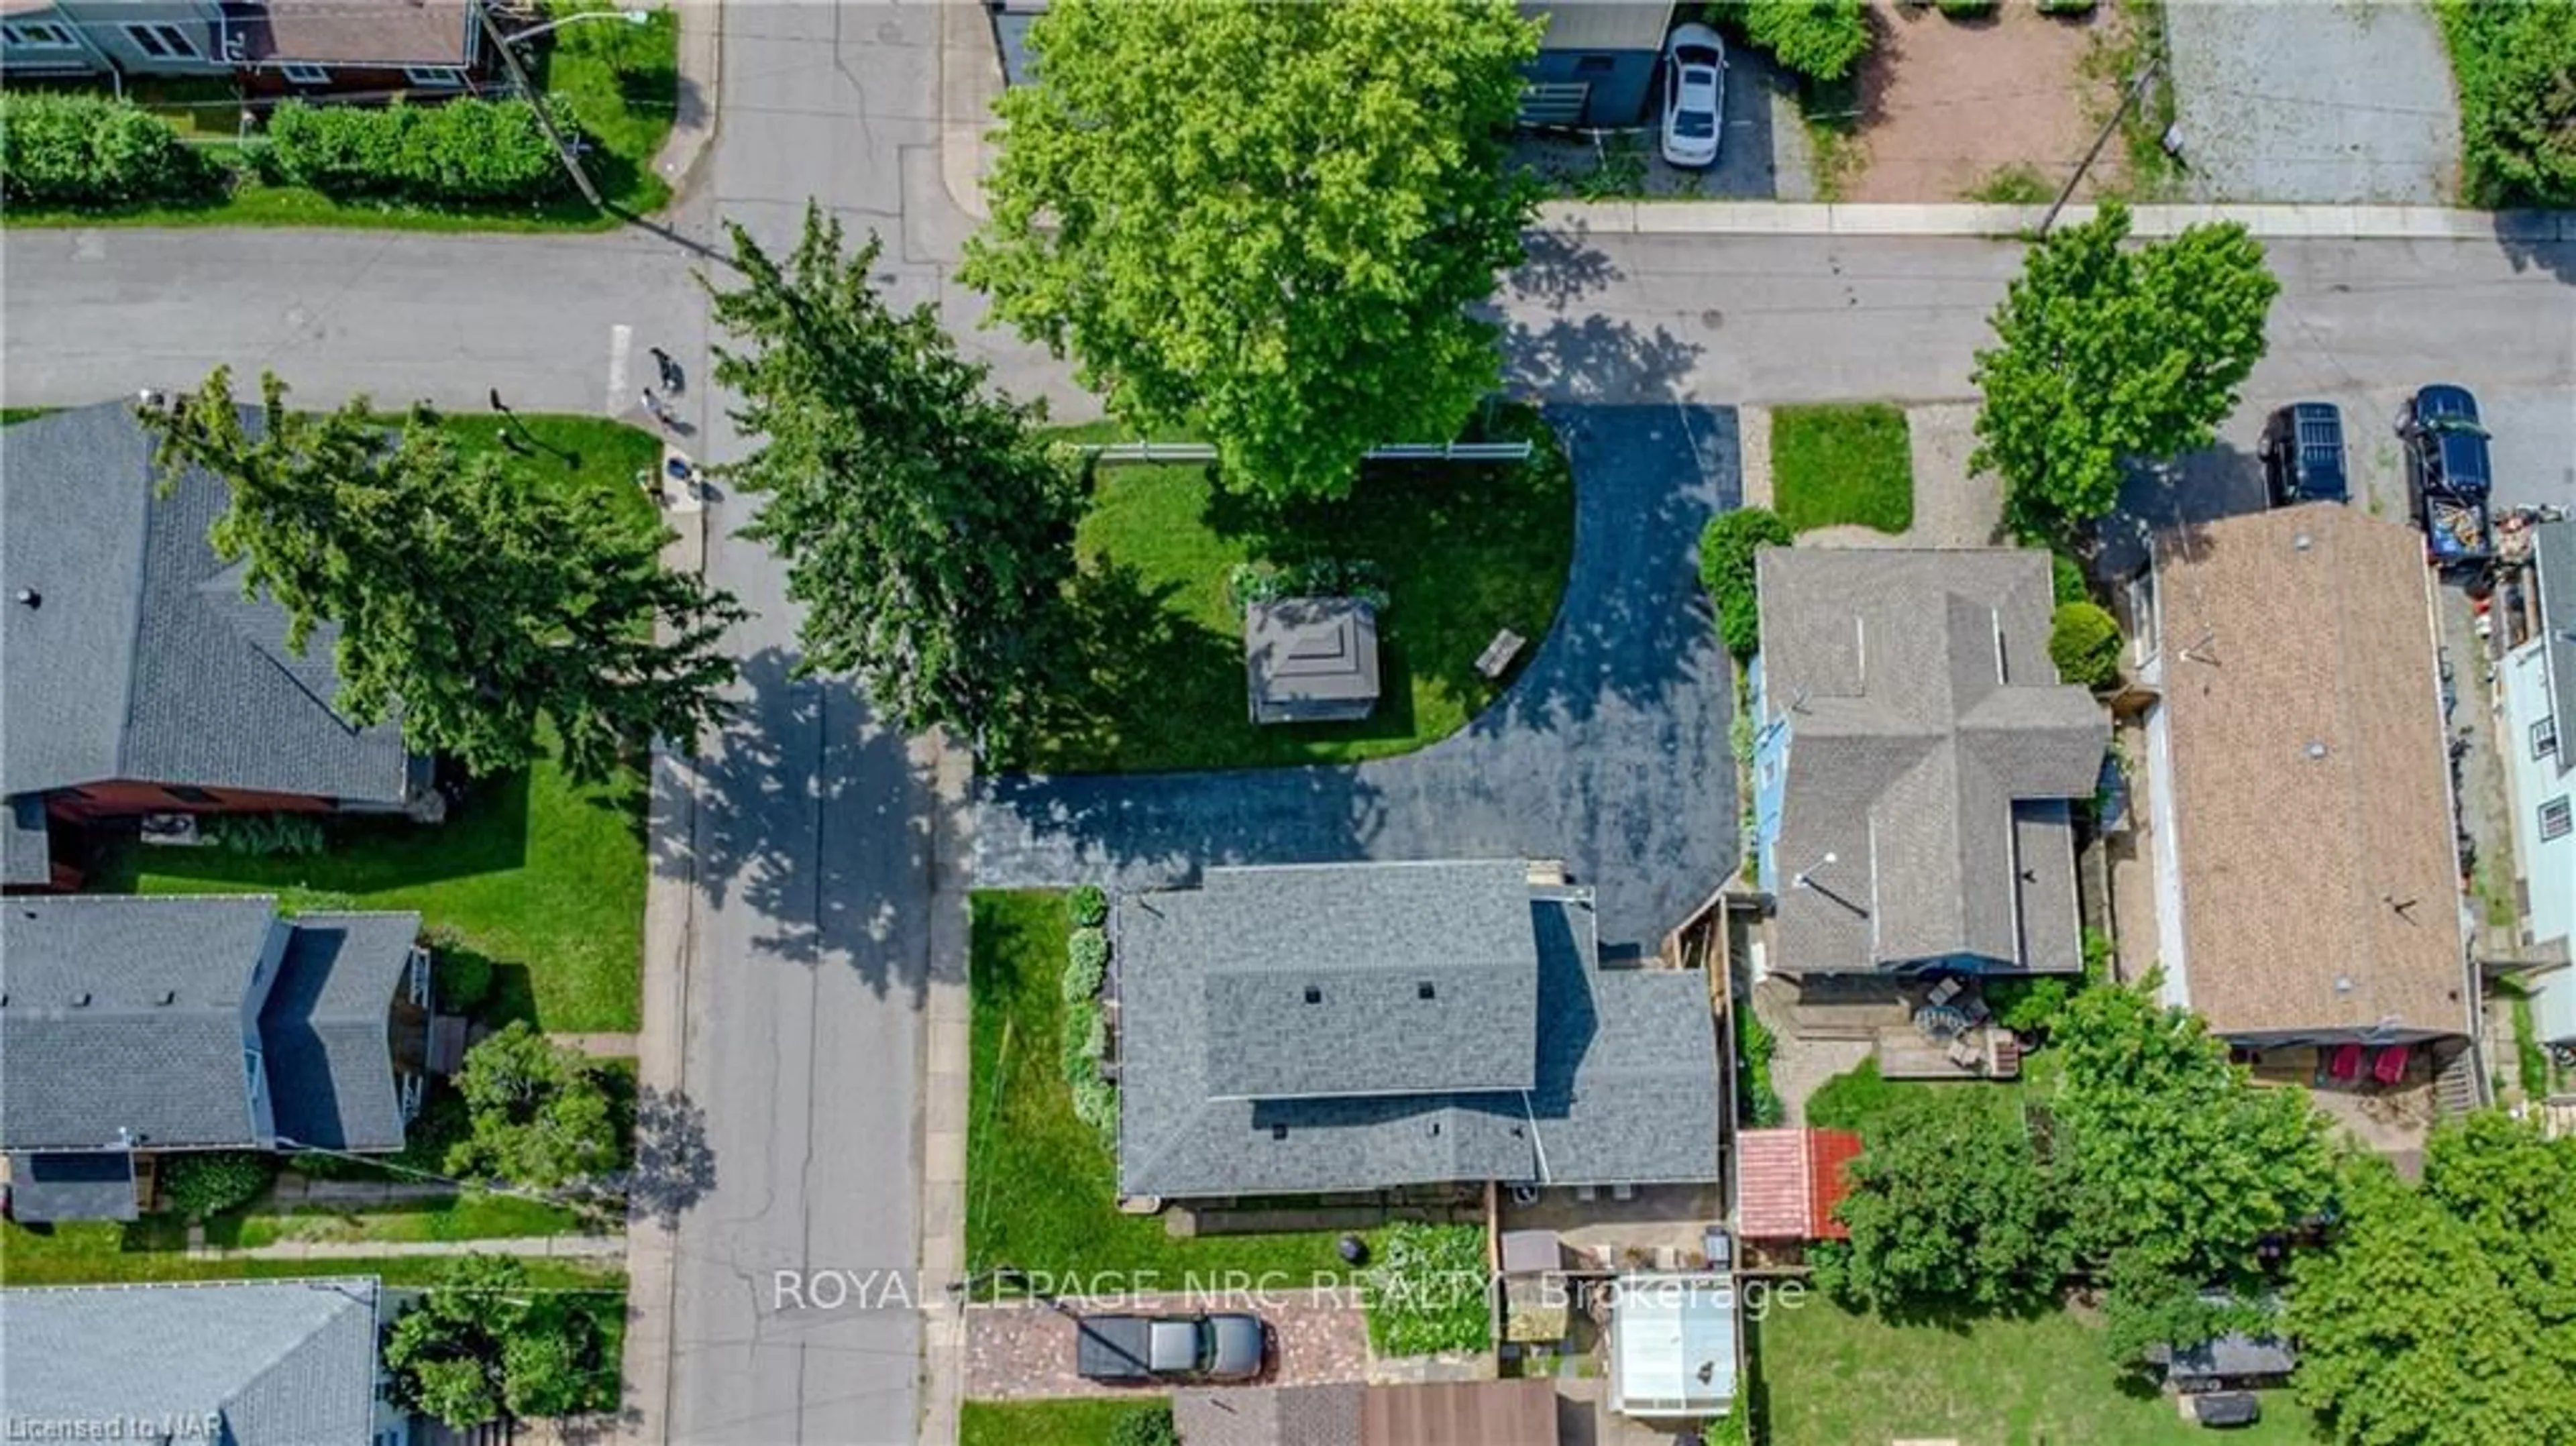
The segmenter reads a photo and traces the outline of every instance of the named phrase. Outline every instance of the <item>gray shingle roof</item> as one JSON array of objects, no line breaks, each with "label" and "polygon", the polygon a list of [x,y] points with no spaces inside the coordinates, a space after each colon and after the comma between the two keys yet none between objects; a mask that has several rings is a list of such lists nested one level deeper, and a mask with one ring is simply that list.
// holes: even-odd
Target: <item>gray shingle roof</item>
[{"label": "gray shingle roof", "polygon": [[[360,729],[332,710],[334,630],[318,629],[301,657],[283,647],[284,617],[273,605],[241,598],[239,569],[218,559],[205,534],[227,505],[226,486],[212,475],[191,471],[165,499],[156,499],[152,441],[122,402],[48,414],[0,431],[0,597],[5,597],[5,704],[0,704],[0,792],[13,795],[118,779],[400,803],[409,760],[394,722]],[[23,589],[41,597],[34,607],[16,600]]]},{"label": "gray shingle roof", "polygon": [[1537,957],[1526,920],[1526,864],[1503,861],[1343,867],[1214,868],[1186,905],[1201,957],[1207,1031],[1207,1088],[1210,1096],[1267,1099],[1331,1095],[1396,1095],[1529,1088],[1535,1050]]},{"label": "gray shingle roof", "polygon": [[139,1215],[133,1155],[121,1152],[10,1154],[9,1198],[13,1218],[31,1222],[94,1220],[131,1221]]},{"label": "gray shingle roof", "polygon": [[2533,545],[2552,690],[2553,715],[2564,740],[2555,753],[2557,771],[2565,773],[2576,750],[2576,520],[2539,523],[2534,529]]},{"label": "gray shingle roof", "polygon": [[[420,924],[414,914],[323,914],[282,921],[274,899],[261,896],[166,898],[60,896],[13,898],[0,916],[0,951],[8,961],[5,1002],[0,1002],[0,1147],[23,1150],[108,1148],[124,1129],[141,1145],[166,1148],[262,1145],[280,1133],[306,1143],[358,1150],[398,1148],[403,1139],[388,1036],[388,1013]],[[261,1089],[252,1093],[248,1043],[260,1041]]]},{"label": "gray shingle roof", "polygon": [[268,1135],[267,1120],[249,1095],[246,1003],[264,983],[257,972],[275,964],[287,941],[273,899],[262,897],[143,899],[113,895],[12,898],[0,913],[0,954],[7,962],[5,1003],[0,1003],[0,1146],[13,1150],[108,1148],[124,1128],[149,1145],[215,1147],[253,1144]]},{"label": "gray shingle roof", "polygon": [[[1286,929],[1235,903],[1202,911],[1202,889],[1152,893],[1121,900],[1117,911],[1121,1036],[1120,1182],[1126,1193],[1181,1197],[1374,1189],[1409,1184],[1488,1180],[1597,1184],[1715,1179],[1718,1171],[1717,1066],[1704,977],[1696,973],[1599,969],[1589,893],[1529,886],[1524,864],[1459,868],[1375,864],[1207,871],[1210,888],[1259,890],[1275,876],[1338,875],[1420,869],[1405,885],[1445,880],[1493,911],[1493,922],[1459,923],[1460,937],[1473,942],[1516,927],[1535,961],[1533,973],[1510,972],[1533,1007],[1538,1027],[1529,1047],[1531,1089],[1253,1100],[1215,1097],[1208,1078],[1212,1027],[1203,976],[1211,950],[1201,926],[1211,916],[1227,920],[1233,949],[1294,946]],[[1367,1047],[1400,1051],[1425,1047],[1395,1034],[1370,1037]],[[1343,1066],[1357,1078],[1376,1075],[1378,1062],[1353,1056]],[[1327,879],[1334,886],[1367,894],[1372,881]]]},{"label": "gray shingle roof", "polygon": [[49,830],[42,796],[30,794],[0,800],[0,843],[5,843],[5,869],[0,869],[0,880],[12,885],[43,885],[51,878]]},{"label": "gray shingle roof", "polygon": [[371,1276],[325,1280],[0,1290],[0,1415],[16,1421],[214,1417],[225,1428],[211,1438],[230,1446],[361,1446],[372,1438],[376,1404],[378,1284]]},{"label": "gray shingle roof", "polygon": [[388,1011],[404,979],[420,922],[416,914],[307,914],[296,917],[280,975],[260,1015],[260,1027],[278,1134],[306,1145],[356,1151],[400,1149],[405,1136],[388,1033]]},{"label": "gray shingle roof", "polygon": [[1253,719],[1258,723],[1309,719],[1352,719],[1365,717],[1380,694],[1380,662],[1374,609],[1366,602],[1347,598],[1290,598],[1248,605],[1244,624],[1248,686]]},{"label": "gray shingle roof", "polygon": [[2092,794],[2110,732],[2106,714],[2084,689],[2059,683],[2046,649],[2052,610],[2051,568],[2045,553],[2018,550],[1771,549],[1758,556],[1765,725],[1788,728],[1780,834],[1775,843],[1778,967],[1789,973],[1874,969],[1910,962],[1972,963],[1988,969],[2071,970],[2080,964],[2063,801]]}]

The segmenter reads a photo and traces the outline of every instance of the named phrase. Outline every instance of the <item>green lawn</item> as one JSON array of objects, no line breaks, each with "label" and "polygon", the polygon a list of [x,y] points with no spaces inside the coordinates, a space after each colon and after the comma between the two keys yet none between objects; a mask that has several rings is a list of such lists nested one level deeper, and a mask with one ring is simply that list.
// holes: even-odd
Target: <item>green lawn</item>
[{"label": "green lawn", "polygon": [[[124,1225],[112,1223],[70,1223],[35,1229],[12,1222],[0,1222],[0,1285],[92,1284],[370,1274],[383,1276],[389,1284],[419,1285],[433,1282],[452,1256],[406,1256],[377,1259],[250,1259],[192,1258],[183,1253],[184,1231],[174,1220],[153,1218]],[[533,1257],[526,1261],[534,1284],[553,1288],[624,1289],[623,1271],[613,1261],[596,1265]]]},{"label": "green lawn", "polygon": [[1105,1446],[1118,1423],[1128,1417],[1150,1415],[1168,1409],[1168,1398],[1158,1396],[1144,1399],[1039,1400],[1010,1402],[968,1401],[962,1403],[958,1446]]},{"label": "green lawn", "polygon": [[2109,1364],[2096,1327],[2062,1311],[2023,1320],[1987,1317],[1903,1326],[1846,1312],[1811,1295],[1795,1308],[1776,1300],[1758,1327],[1758,1383],[1753,1394],[1770,1446],[1845,1446],[1910,1438],[1953,1440],[1965,1446],[2181,1446],[2220,1438],[2246,1446],[2284,1446],[2316,1440],[2309,1417],[2284,1391],[2263,1393],[2263,1420],[2251,1429],[2215,1435],[2178,1418],[2173,1403],[2150,1386],[2124,1380]]},{"label": "green lawn", "polygon": [[412,1242],[499,1239],[579,1233],[585,1221],[573,1211],[513,1196],[470,1194],[449,1199],[394,1202],[353,1211],[307,1204],[282,1212],[254,1213],[239,1219],[230,1243],[245,1249],[285,1241],[332,1241]]},{"label": "green lawn", "polygon": [[[603,20],[570,26],[535,44],[547,50],[536,69],[537,85],[569,104],[588,139],[583,162],[608,205],[603,211],[572,195],[536,205],[435,207],[375,199],[339,201],[308,188],[262,182],[247,176],[229,192],[202,203],[145,205],[103,211],[11,207],[5,220],[12,226],[117,226],[330,227],[448,232],[607,231],[668,204],[670,190],[650,166],[677,114],[677,25],[674,11],[656,7],[645,26]],[[237,135],[237,109],[199,105],[222,86],[164,84],[137,98],[201,142]],[[626,7],[601,0],[554,0],[550,15]],[[244,161],[240,145],[216,142],[205,147],[225,164]]]},{"label": "green lawn", "polygon": [[[425,827],[398,820],[349,819],[334,823],[329,851],[311,857],[253,857],[210,848],[128,847],[94,886],[150,894],[274,892],[292,909],[418,910],[429,930],[453,932],[453,948],[480,952],[495,965],[494,1000],[487,1010],[497,1023],[524,1017],[550,1031],[611,1032],[637,1028],[643,903],[647,866],[643,836],[644,783],[639,774],[607,787],[578,787],[548,760],[524,774],[481,780],[441,826]],[[657,464],[660,443],[633,428],[596,418],[523,415],[518,424],[543,450],[529,461],[527,475],[600,498],[644,526],[660,525],[632,475]],[[450,417],[445,424],[468,454],[495,449],[493,417]]]},{"label": "green lawn", "polygon": [[1891,534],[1905,532],[1913,522],[1913,490],[1907,421],[1902,409],[1882,403],[1781,406],[1770,414],[1774,509],[1795,533],[1840,524],[1855,524]]},{"label": "green lawn", "polygon": [[0,428],[45,414],[56,409],[45,407],[9,407],[0,409]]},{"label": "green lawn", "polygon": [[1171,1238],[1160,1217],[1122,1215],[1116,1209],[1115,1163],[1098,1135],[1075,1116],[1059,1064],[1060,977],[1070,923],[1062,895],[1050,892],[979,891],[971,897],[972,1090],[968,1152],[966,1254],[972,1271],[1004,1265],[1049,1274],[1157,1271],[1163,1288],[1179,1290],[1188,1274],[1285,1272],[1294,1287],[1343,1274],[1334,1232]]},{"label": "green lawn", "polygon": [[[1563,454],[1534,412],[1512,411],[1498,418],[1498,432],[1539,443],[1531,464],[1506,466],[1418,465],[1371,467],[1347,501],[1272,511],[1213,488],[1201,465],[1105,466],[1077,539],[1086,570],[1075,594],[1087,637],[1098,642],[1084,696],[1063,700],[1059,716],[1033,722],[1033,740],[1012,765],[1057,771],[1120,771],[1266,766],[1349,761],[1410,751],[1458,730],[1500,691],[1476,674],[1473,662],[1499,629],[1510,628],[1531,641],[1521,660],[1533,654],[1553,618],[1571,556],[1573,493]],[[1371,718],[1357,723],[1255,726],[1247,716],[1241,615],[1228,600],[1229,573],[1236,565],[1260,560],[1292,566],[1320,560],[1372,563],[1390,601],[1379,619],[1382,697]],[[1104,428],[1066,434],[1081,441],[1105,439]]]}]

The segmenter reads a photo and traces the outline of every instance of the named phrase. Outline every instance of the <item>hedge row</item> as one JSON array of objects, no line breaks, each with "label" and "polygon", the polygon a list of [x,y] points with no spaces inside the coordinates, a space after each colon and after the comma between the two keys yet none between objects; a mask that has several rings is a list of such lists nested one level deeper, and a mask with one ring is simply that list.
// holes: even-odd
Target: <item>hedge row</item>
[{"label": "hedge row", "polygon": [[389,196],[428,202],[540,201],[563,193],[570,182],[533,106],[528,101],[462,98],[434,106],[317,107],[291,100],[276,107],[269,120],[267,166],[279,179],[336,196]]},{"label": "hedge row", "polygon": [[204,193],[217,182],[217,171],[183,143],[167,122],[126,102],[103,97],[72,94],[0,94],[0,197],[18,205],[109,206],[187,199]]},{"label": "hedge row", "polygon": [[1699,553],[1700,579],[1717,610],[1721,637],[1729,652],[1739,659],[1750,657],[1759,647],[1759,620],[1754,569],[1754,554],[1763,547],[1791,545],[1795,535],[1781,517],[1765,508],[1745,507],[1715,517],[1703,531]]},{"label": "hedge row", "polygon": [[2576,81],[2576,0],[2440,0],[2436,7],[2449,50],[2460,97],[2465,188],[2472,203],[2487,206],[2560,206],[2576,204]]}]

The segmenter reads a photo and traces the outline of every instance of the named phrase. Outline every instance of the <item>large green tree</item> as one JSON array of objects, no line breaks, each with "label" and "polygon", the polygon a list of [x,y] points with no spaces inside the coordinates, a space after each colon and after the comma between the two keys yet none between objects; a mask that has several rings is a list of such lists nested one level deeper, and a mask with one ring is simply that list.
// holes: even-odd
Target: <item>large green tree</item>
[{"label": "large green tree", "polygon": [[2251,1269],[2261,1240],[2297,1227],[2317,1214],[2330,1198],[2333,1175],[2323,1119],[2301,1089],[2256,1087],[2198,1015],[2159,1003],[2153,979],[2134,985],[2085,988],[2069,1001],[2051,1036],[2062,1080],[2052,1099],[2056,1157],[2069,1166],[2071,1213],[2084,1254],[2098,1262],[2136,1250],[2167,1274],[2202,1283]]},{"label": "large green tree", "polygon": [[1994,1308],[2052,1297],[2068,1271],[2067,1236],[2056,1182],[2040,1161],[2014,1096],[1954,1087],[1915,1095],[1871,1126],[1864,1151],[1849,1167],[1850,1192],[1837,1209],[1851,1239],[1817,1248],[1820,1281],[1836,1298],[1857,1306],[1901,1310],[1932,1304]]},{"label": "large green tree", "polygon": [[2295,1259],[2289,1321],[2302,1353],[2294,1384],[2301,1400],[2319,1413],[2337,1446],[2515,1446],[2576,1440],[2576,1139],[2547,1140],[2532,1126],[2488,1111],[2437,1127],[2428,1143],[2421,1187],[2409,1188],[2378,1158],[2355,1158],[2344,1171],[2338,1228],[2330,1247]]},{"label": "large green tree", "polygon": [[451,1145],[445,1167],[457,1175],[500,1178],[535,1190],[583,1183],[614,1169],[619,1157],[613,1106],[594,1065],[577,1052],[551,1041],[521,1019],[469,1049],[454,1080],[469,1112],[470,1134]]},{"label": "large green tree", "polygon": [[1871,16],[1861,0],[1732,0],[1712,7],[1712,15],[1740,29],[1747,40],[1768,51],[1785,70],[1817,80],[1834,81],[1845,77],[1870,49],[1874,39]]},{"label": "large green tree", "polygon": [[382,1353],[396,1400],[457,1428],[472,1427],[506,1415],[519,1418],[557,1417],[614,1407],[617,1399],[617,1363],[607,1355],[605,1333],[581,1296],[535,1288],[522,1261],[503,1256],[469,1255],[449,1263],[433,1286],[387,1330]]},{"label": "large green tree", "polygon": [[2576,0],[2441,0],[2437,7],[2451,54],[2461,100],[2462,149],[2472,198],[2484,205],[2576,205]]},{"label": "large green tree", "polygon": [[2130,217],[2126,207],[2111,202],[2091,221],[2057,230],[2030,247],[2023,270],[1990,320],[1998,345],[1977,352],[1974,377],[1983,397],[1971,467],[1994,472],[2007,483],[2006,522],[2027,541],[2079,541],[2085,525],[2114,510],[2125,460],[2169,458],[2208,443],[2237,402],[2237,390],[2265,351],[2265,319],[2279,285],[2265,265],[2262,247],[2237,223],[2197,225],[2170,239],[2128,248]]},{"label": "large green tree", "polygon": [[892,313],[870,279],[882,247],[875,235],[850,252],[838,222],[810,206],[801,240],[782,265],[736,226],[731,231],[740,288],[711,290],[716,318],[734,340],[718,350],[714,375],[743,398],[736,418],[757,449],[722,474],[764,501],[750,534],[786,560],[789,595],[806,606],[803,668],[857,674],[875,704],[908,728],[955,727],[988,753],[1007,750],[1014,730],[1040,703],[1066,660],[1064,588],[1074,571],[1073,534],[1084,501],[1079,474],[1035,433],[1043,411],[991,390],[986,367],[961,359],[929,307]]},{"label": "large green tree", "polygon": [[1505,0],[1379,0],[1365,4],[1060,0],[1031,29],[1037,81],[1003,96],[990,225],[971,243],[961,278],[992,295],[995,315],[1079,364],[1083,379],[1136,426],[1196,428],[1220,449],[1226,478],[1279,497],[1345,494],[1364,451],[1385,443],[1449,439],[1500,380],[1496,331],[1470,311],[1492,295],[1498,271],[1517,265],[1536,190],[1506,152],[1539,31]]},{"label": "large green tree", "polygon": [[158,435],[165,469],[200,468],[229,484],[231,503],[210,534],[220,556],[244,562],[244,590],[272,598],[288,614],[287,644],[300,652],[322,626],[336,627],[337,709],[363,724],[400,712],[406,742],[416,751],[451,755],[479,773],[524,766],[542,751],[540,719],[552,720],[567,769],[585,781],[606,778],[658,735],[689,741],[725,714],[720,691],[734,674],[716,643],[741,612],[727,596],[661,564],[662,529],[637,525],[596,499],[564,495],[495,453],[466,458],[423,406],[390,430],[361,396],[329,414],[290,411],[285,383],[267,374],[252,426],[221,367],[194,394],[139,414]]}]

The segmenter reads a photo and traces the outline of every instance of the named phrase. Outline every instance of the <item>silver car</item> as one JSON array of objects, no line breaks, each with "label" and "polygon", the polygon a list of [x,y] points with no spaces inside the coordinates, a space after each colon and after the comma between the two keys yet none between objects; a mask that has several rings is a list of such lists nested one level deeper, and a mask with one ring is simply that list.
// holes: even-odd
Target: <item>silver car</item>
[{"label": "silver car", "polygon": [[1661,156],[1670,165],[1687,168],[1705,168],[1717,162],[1722,142],[1725,59],[1724,41],[1715,30],[1695,22],[1677,27],[1667,40],[1662,62],[1662,95]]},{"label": "silver car", "polygon": [[1076,1370],[1082,1378],[1109,1383],[1134,1384],[1178,1380],[1241,1381],[1260,1375],[1266,1354],[1266,1328],[1256,1316],[1233,1312],[1194,1316],[1088,1315],[1077,1321]]}]

